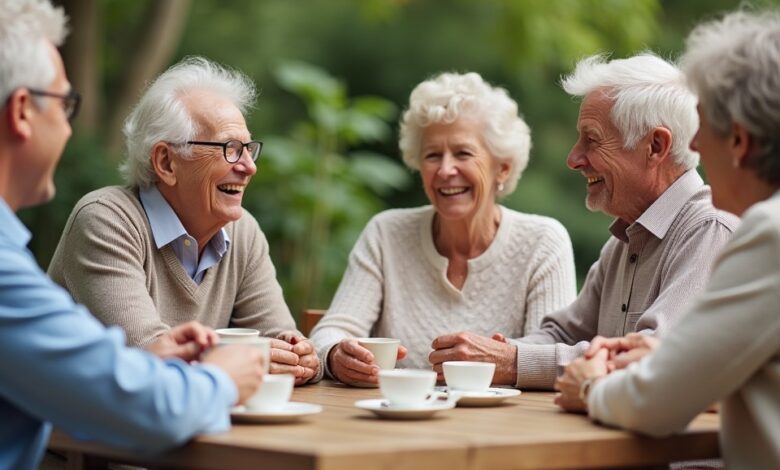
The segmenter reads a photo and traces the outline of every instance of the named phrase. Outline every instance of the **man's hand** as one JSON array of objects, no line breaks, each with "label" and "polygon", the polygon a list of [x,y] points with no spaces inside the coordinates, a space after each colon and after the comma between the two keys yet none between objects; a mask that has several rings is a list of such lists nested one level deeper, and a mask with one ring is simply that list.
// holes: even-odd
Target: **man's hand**
[{"label": "man's hand", "polygon": [[214,330],[204,326],[198,322],[192,321],[172,328],[161,335],[152,343],[148,344],[145,349],[163,359],[176,357],[188,362],[199,359],[202,352],[216,344],[218,340],[218,336]]},{"label": "man's hand", "polygon": [[258,348],[251,345],[227,345],[211,349],[202,356],[202,363],[215,365],[227,373],[236,385],[239,397],[237,404],[244,404],[254,393],[261,383],[265,368],[263,352]]},{"label": "man's hand", "polygon": [[609,350],[605,349],[600,349],[591,359],[578,358],[565,367],[563,375],[557,378],[555,382],[554,388],[560,392],[554,399],[555,403],[567,411],[574,412],[587,412],[587,405],[579,394],[586,379],[592,383],[596,380],[608,374],[607,363]]},{"label": "man's hand", "polygon": [[433,366],[433,370],[437,372],[439,381],[444,380],[442,363],[446,361],[471,361],[496,363],[496,368],[493,380],[493,384],[515,385],[517,381],[517,347],[506,342],[505,338],[499,334],[489,338],[469,332],[461,332],[454,334],[444,335],[434,339],[432,346],[434,350],[429,356],[429,361]]},{"label": "man's hand", "polygon": [[311,341],[304,337],[299,335],[293,335],[282,338],[292,346],[292,352],[298,356],[298,364],[303,370],[302,376],[296,376],[296,381],[295,385],[300,385],[307,382],[317,375],[321,366],[320,361],[316,353],[315,347]]}]

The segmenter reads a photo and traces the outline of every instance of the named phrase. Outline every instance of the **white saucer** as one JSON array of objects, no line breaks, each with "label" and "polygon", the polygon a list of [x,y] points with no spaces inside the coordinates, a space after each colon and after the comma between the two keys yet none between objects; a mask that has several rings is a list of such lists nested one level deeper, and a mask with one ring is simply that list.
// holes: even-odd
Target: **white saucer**
[{"label": "white saucer", "polygon": [[231,417],[234,422],[251,423],[277,423],[294,421],[310,415],[319,413],[323,410],[321,405],[297,402],[289,402],[282,408],[277,410],[263,411],[252,411],[248,410],[243,406],[238,406],[231,409]]},{"label": "white saucer", "polygon": [[[504,388],[492,387],[482,392],[475,392],[457,391],[452,393],[458,397],[456,405],[464,407],[482,407],[499,405],[508,398],[519,396],[522,391],[512,388]],[[448,387],[436,387],[436,391],[442,392],[449,395]]]},{"label": "white saucer", "polygon": [[356,401],[354,405],[358,408],[370,411],[383,418],[408,420],[429,418],[437,412],[454,408],[456,402],[452,401],[434,401],[433,403],[427,404],[421,407],[405,407],[391,406],[385,399],[369,399]]}]

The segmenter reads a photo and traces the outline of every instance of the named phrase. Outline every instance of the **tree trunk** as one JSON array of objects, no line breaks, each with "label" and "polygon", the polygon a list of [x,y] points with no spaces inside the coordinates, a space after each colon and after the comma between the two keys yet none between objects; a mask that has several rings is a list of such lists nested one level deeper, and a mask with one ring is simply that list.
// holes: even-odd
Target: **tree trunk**
[{"label": "tree trunk", "polygon": [[98,61],[101,51],[99,37],[101,10],[101,2],[97,0],[64,0],[57,2],[62,5],[69,16],[70,34],[62,48],[62,54],[68,76],[73,88],[82,95],[82,102],[79,117],[74,123],[80,130],[94,134],[99,130],[101,97],[100,90],[100,79],[99,75],[101,68]]},{"label": "tree trunk", "polygon": [[109,109],[110,113],[106,122],[108,127],[105,131],[108,150],[111,155],[119,155],[123,144],[122,124],[138,97],[144,85],[158,74],[167,66],[175,52],[181,38],[191,4],[191,0],[156,0],[150,3],[135,42],[128,59],[124,64],[122,76],[124,78],[115,99]]}]

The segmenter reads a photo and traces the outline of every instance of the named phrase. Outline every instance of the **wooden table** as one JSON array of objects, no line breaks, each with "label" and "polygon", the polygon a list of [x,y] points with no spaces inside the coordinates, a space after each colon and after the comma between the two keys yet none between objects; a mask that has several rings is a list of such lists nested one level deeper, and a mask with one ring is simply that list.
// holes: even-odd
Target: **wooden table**
[{"label": "wooden table", "polygon": [[[381,420],[353,406],[355,400],[380,397],[378,389],[351,389],[325,380],[322,384],[295,389],[293,401],[323,404],[324,412],[294,424],[236,425],[227,433],[197,437],[185,446],[160,456],[144,457],[90,443],[78,442],[59,432],[53,434],[50,447],[80,455],[94,456],[157,468],[217,469],[263,468],[334,470],[339,469],[518,469],[604,468],[609,467],[652,466],[679,460],[713,458],[719,456],[717,437],[719,418],[714,414],[700,414],[685,433],[664,439],[651,439],[593,424],[585,416],[563,413],[552,403],[552,393],[528,392],[506,401],[504,406],[485,408],[458,408],[437,414],[435,418],[422,421],[397,421]],[[90,457],[71,462],[71,468],[90,461]]]}]

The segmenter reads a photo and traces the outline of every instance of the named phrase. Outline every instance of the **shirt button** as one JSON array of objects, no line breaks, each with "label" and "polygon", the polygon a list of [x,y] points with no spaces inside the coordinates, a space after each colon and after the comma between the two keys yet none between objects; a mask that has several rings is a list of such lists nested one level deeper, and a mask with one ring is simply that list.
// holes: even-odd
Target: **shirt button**
[{"label": "shirt button", "polygon": [[621,309],[622,312],[626,312],[627,310],[627,306],[626,304],[622,304]]},{"label": "shirt button", "polygon": [[638,255],[634,253],[635,254],[631,254],[629,260],[632,264],[636,262],[638,258]]},{"label": "shirt button", "polygon": [[189,239],[185,239],[184,242],[183,242],[186,247],[190,247],[191,245],[191,241]]}]

